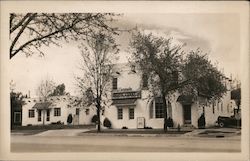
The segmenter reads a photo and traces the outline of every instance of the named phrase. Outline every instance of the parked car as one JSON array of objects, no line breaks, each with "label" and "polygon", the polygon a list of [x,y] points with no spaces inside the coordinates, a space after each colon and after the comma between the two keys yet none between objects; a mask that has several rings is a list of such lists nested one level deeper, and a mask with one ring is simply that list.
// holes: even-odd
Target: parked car
[{"label": "parked car", "polygon": [[217,120],[217,122],[220,127],[224,127],[237,126],[241,126],[241,119],[237,119],[233,116],[229,117],[219,116]]}]

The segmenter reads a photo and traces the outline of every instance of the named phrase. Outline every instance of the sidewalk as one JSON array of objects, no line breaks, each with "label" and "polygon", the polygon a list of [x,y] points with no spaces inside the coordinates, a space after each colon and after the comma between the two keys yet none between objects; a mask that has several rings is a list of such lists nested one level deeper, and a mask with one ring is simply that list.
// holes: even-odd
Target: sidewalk
[{"label": "sidewalk", "polygon": [[98,133],[95,128],[92,128],[88,129],[59,129],[55,130],[37,131],[30,131],[28,134],[27,131],[17,131],[13,133],[10,134],[15,135],[23,135],[44,136],[116,136],[137,137],[173,137],[190,138],[194,137],[211,138],[218,138],[231,137],[229,138],[235,137],[239,138],[241,134],[241,130],[240,129],[228,128],[217,128],[197,129],[193,129],[193,131],[177,131],[177,129],[169,129],[166,133],[161,129],[102,129],[102,131]]}]

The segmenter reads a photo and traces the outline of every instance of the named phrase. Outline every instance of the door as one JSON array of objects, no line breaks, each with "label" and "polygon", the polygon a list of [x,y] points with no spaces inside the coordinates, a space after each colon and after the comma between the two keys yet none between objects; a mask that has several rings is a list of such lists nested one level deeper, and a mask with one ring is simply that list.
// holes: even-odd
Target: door
[{"label": "door", "polygon": [[14,124],[17,125],[21,125],[21,112],[14,112]]},{"label": "door", "polygon": [[50,121],[50,110],[49,109],[45,111],[47,111],[47,114],[46,121]]},{"label": "door", "polygon": [[183,105],[184,117],[184,124],[191,124],[191,105]]},{"label": "door", "polygon": [[38,122],[42,121],[41,120],[42,111],[40,110],[38,110]]}]

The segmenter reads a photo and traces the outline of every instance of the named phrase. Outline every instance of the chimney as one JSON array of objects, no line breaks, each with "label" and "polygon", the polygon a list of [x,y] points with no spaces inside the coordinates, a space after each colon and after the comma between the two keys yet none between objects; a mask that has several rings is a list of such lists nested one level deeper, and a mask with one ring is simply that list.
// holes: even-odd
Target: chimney
[{"label": "chimney", "polygon": [[28,92],[28,98],[30,98],[30,89]]}]

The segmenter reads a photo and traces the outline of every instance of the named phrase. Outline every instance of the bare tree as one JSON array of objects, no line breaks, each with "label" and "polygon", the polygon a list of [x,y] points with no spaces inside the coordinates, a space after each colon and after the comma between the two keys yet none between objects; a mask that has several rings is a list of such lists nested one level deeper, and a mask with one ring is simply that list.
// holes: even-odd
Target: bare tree
[{"label": "bare tree", "polygon": [[41,98],[42,98],[43,101],[47,101],[47,99],[53,92],[55,88],[55,84],[53,80],[48,77],[44,78],[46,79],[41,80],[41,82],[40,82],[36,91],[38,96]]},{"label": "bare tree", "polygon": [[113,66],[112,62],[112,58],[114,58],[116,53],[118,53],[118,49],[112,36],[112,35],[104,31],[99,31],[92,34],[92,36],[88,38],[86,44],[82,43],[79,47],[81,49],[82,63],[80,68],[83,74],[82,77],[76,77],[77,84],[83,95],[89,95],[84,97],[89,99],[95,105],[97,113],[98,119],[98,131],[100,131],[100,112],[103,107],[107,102],[108,92],[110,80],[112,76],[112,70]]},{"label": "bare tree", "polygon": [[29,56],[35,53],[42,55],[44,55],[44,53],[41,49],[42,46],[48,46],[52,44],[60,46],[58,40],[67,40],[65,41],[83,39],[91,35],[93,31],[101,29],[116,35],[117,28],[111,27],[110,23],[114,20],[113,18],[116,14],[106,13],[29,13],[23,14],[15,13],[11,13],[10,16],[10,59],[14,57],[18,53],[22,52]]}]

